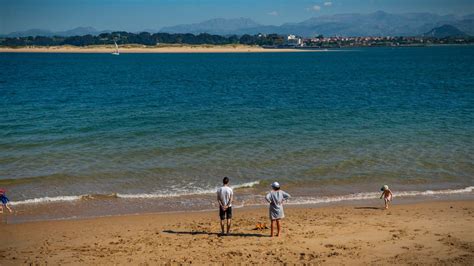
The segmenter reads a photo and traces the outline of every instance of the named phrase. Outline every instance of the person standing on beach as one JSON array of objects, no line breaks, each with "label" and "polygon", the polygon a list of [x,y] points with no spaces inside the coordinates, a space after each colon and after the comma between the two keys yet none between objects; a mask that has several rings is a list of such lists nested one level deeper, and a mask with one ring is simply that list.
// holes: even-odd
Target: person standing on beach
[{"label": "person standing on beach", "polygon": [[271,238],[274,234],[274,224],[276,223],[277,228],[277,232],[276,237],[280,236],[281,230],[281,219],[285,217],[284,215],[283,204],[284,201],[290,198],[289,194],[281,190],[280,189],[280,185],[277,181],[271,184],[272,191],[266,195],[265,199],[270,203],[269,210],[269,214],[271,221]]},{"label": "person standing on beach", "polygon": [[226,234],[229,234],[231,225],[232,213],[233,191],[228,185],[229,183],[229,178],[224,176],[223,181],[223,186],[218,189],[217,192],[217,198],[219,205],[219,211],[221,230],[221,234],[224,234],[224,220],[226,220],[227,229]]}]

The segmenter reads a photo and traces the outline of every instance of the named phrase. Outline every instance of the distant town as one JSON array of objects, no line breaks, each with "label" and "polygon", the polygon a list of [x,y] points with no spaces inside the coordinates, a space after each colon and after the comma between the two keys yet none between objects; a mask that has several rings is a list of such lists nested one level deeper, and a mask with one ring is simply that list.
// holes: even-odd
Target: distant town
[{"label": "distant town", "polygon": [[455,44],[474,44],[474,37],[466,35],[464,36],[448,36],[444,37],[422,36],[407,37],[403,36],[398,37],[394,36],[377,36],[355,37],[334,36],[328,37],[321,35],[309,38],[304,38],[296,35],[262,34],[251,35],[245,34],[240,36],[234,35],[226,36],[203,33],[195,35],[191,34],[150,33],[146,32],[139,33],[121,32],[114,32],[95,35],[72,36],[68,37],[54,36],[4,37],[0,38],[0,47],[12,47],[39,46],[43,47],[68,45],[75,46],[112,45],[116,42],[119,45],[126,45],[135,44],[149,46],[172,45],[247,45],[254,45],[269,49],[287,48],[304,49],[357,47],[400,46],[421,46]]},{"label": "distant town", "polygon": [[395,37],[387,36],[383,37],[379,36],[353,37],[343,37],[339,36],[329,37],[325,37],[321,35],[313,38],[303,38],[292,35],[287,35],[284,43],[280,45],[263,46],[269,48],[291,47],[298,48],[331,48],[354,47],[366,47],[389,46],[424,46],[442,44],[470,44],[474,43],[474,38],[469,36],[451,37],[447,37],[441,38],[421,36],[422,37]]}]

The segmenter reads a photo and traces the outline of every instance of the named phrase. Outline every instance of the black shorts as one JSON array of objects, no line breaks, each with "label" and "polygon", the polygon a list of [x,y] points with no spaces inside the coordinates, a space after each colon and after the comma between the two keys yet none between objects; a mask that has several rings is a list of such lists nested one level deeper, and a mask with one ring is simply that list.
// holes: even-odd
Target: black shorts
[{"label": "black shorts", "polygon": [[221,220],[227,219],[231,219],[232,217],[232,207],[230,207],[225,210],[225,211],[220,208],[219,209],[219,215]]}]

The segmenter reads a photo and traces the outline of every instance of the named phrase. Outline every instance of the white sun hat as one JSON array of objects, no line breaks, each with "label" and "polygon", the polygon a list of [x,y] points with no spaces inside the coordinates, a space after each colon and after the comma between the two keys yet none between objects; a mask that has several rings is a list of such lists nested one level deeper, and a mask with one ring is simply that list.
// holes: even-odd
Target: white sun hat
[{"label": "white sun hat", "polygon": [[273,182],[271,185],[272,188],[280,188],[280,184],[277,182]]}]

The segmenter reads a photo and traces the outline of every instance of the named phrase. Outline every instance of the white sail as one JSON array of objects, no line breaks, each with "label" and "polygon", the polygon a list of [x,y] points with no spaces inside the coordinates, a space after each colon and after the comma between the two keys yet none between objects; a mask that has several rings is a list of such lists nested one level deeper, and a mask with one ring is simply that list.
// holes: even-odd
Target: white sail
[{"label": "white sail", "polygon": [[115,40],[114,42],[116,50],[114,51],[116,52],[111,53],[114,55],[119,55],[119,49],[117,44]]}]

